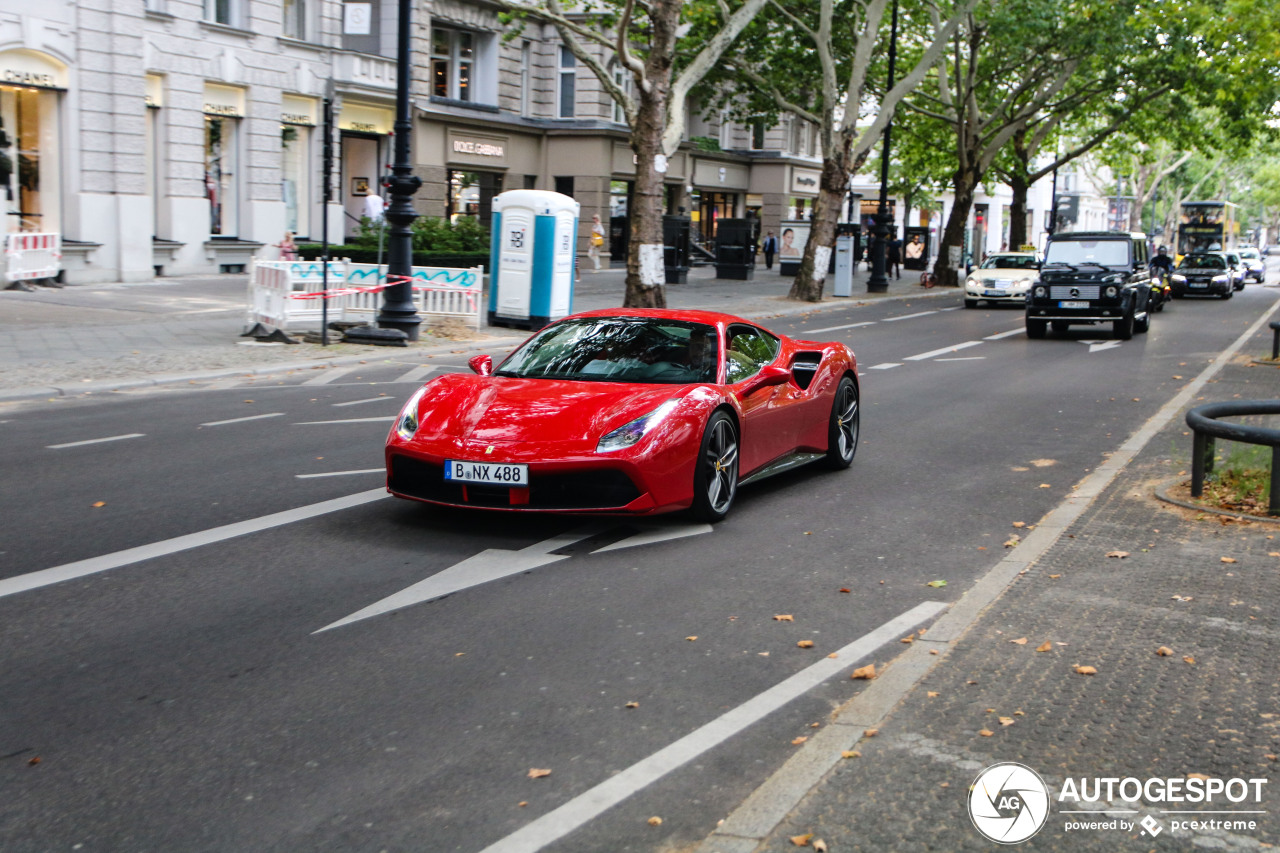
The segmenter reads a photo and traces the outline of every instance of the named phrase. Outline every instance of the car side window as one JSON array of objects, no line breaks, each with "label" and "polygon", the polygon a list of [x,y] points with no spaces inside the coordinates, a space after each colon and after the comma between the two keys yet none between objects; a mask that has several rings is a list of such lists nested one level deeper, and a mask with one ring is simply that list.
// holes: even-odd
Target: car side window
[{"label": "car side window", "polygon": [[776,358],[780,347],[779,340],[755,327],[747,326],[731,326],[728,332],[727,363],[727,380],[729,384],[740,382],[753,376]]}]

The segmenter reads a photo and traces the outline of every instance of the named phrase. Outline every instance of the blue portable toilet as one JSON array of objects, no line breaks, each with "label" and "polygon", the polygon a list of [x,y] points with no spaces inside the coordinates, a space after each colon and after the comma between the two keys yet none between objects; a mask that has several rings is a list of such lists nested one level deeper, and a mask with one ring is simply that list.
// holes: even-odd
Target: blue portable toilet
[{"label": "blue portable toilet", "polygon": [[493,325],[537,329],[571,313],[580,204],[570,197],[556,192],[533,190],[512,190],[493,197],[488,324]]}]

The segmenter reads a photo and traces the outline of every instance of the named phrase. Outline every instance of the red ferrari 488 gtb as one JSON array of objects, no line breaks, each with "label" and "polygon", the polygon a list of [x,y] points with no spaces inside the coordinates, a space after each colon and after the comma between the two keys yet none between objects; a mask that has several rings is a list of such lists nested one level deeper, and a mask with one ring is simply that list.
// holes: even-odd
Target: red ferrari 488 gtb
[{"label": "red ferrari 488 gtb", "polygon": [[838,470],[851,465],[859,436],[859,388],[855,357],[845,344],[791,340],[735,316],[701,311],[616,309],[587,312],[565,318],[534,334],[495,369],[489,356],[476,356],[470,363],[475,375],[449,374],[432,379],[410,398],[392,427],[386,443],[387,488],[395,496],[437,504],[523,511],[650,514],[689,509],[701,520],[718,521],[728,513],[740,485],[816,460]]}]

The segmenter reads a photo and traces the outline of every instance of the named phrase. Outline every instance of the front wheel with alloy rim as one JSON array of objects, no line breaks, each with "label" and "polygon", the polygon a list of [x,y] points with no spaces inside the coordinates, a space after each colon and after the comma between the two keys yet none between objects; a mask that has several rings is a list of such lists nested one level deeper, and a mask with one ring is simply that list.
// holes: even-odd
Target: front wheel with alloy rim
[{"label": "front wheel with alloy rim", "polygon": [[699,520],[707,522],[718,522],[727,515],[735,497],[738,484],[739,458],[738,433],[733,420],[722,410],[712,414],[705,429],[694,473],[694,495],[691,512]]},{"label": "front wheel with alloy rim", "polygon": [[828,444],[825,460],[827,467],[837,470],[847,468],[852,462],[857,449],[860,423],[859,396],[857,386],[850,377],[846,376],[841,379],[835,394],[829,423]]}]

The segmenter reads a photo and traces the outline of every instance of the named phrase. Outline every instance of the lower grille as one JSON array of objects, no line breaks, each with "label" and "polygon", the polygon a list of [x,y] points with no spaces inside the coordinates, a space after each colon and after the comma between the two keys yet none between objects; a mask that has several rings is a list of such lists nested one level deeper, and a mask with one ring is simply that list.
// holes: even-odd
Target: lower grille
[{"label": "lower grille", "polygon": [[1050,286],[1050,297],[1055,300],[1069,300],[1073,299],[1090,300],[1097,300],[1100,295],[1100,285],[1080,285],[1076,286],[1064,285]]},{"label": "lower grille", "polygon": [[453,504],[492,507],[511,507],[539,509],[616,509],[624,506],[641,496],[641,492],[624,472],[608,469],[552,474],[540,474],[531,470],[527,503],[513,505],[510,500],[510,487],[462,483],[444,480],[442,465],[428,463],[411,457],[392,456],[389,486],[394,492],[412,497]]}]

